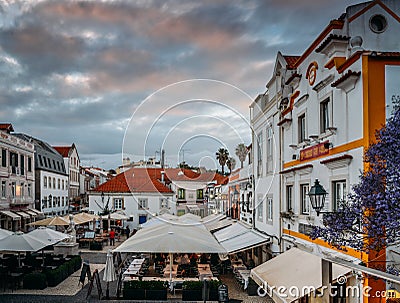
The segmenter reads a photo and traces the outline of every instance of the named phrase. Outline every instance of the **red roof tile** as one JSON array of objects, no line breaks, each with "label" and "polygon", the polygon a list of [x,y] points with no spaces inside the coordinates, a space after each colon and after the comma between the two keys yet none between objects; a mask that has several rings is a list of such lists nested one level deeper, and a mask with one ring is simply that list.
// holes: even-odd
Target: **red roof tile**
[{"label": "red roof tile", "polygon": [[69,156],[69,152],[71,148],[71,146],[54,146],[52,147],[65,158]]},{"label": "red roof tile", "polygon": [[287,67],[290,69],[295,68],[295,64],[300,57],[301,56],[291,56],[285,55],[283,56],[287,63]]},{"label": "red roof tile", "polygon": [[188,169],[183,169],[175,168],[171,169],[151,168],[132,168],[124,172],[119,174],[112,179],[94,189],[97,192],[149,192],[174,193],[171,189],[160,181],[161,179],[161,172],[166,171],[164,176],[166,184],[172,181],[180,181],[207,182],[216,180],[218,184],[227,184],[228,178],[212,172],[208,172],[198,173]]},{"label": "red roof tile", "polygon": [[2,130],[8,132],[12,132],[14,131],[13,127],[11,123],[0,123],[0,130]]}]

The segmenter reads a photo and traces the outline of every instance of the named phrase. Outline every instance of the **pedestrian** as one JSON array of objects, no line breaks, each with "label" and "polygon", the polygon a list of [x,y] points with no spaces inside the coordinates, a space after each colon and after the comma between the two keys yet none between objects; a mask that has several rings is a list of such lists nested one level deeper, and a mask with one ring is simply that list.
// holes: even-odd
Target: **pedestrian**
[{"label": "pedestrian", "polygon": [[111,229],[110,234],[109,232],[110,246],[116,245],[115,244],[115,233],[114,229]]},{"label": "pedestrian", "polygon": [[128,224],[126,227],[126,237],[129,238],[130,234],[130,229]]}]

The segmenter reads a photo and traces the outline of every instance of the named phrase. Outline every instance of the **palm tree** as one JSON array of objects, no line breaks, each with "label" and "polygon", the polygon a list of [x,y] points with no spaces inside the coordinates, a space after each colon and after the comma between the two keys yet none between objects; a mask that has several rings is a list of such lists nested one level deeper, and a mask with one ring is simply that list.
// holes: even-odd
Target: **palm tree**
[{"label": "palm tree", "polygon": [[248,150],[246,146],[242,143],[240,143],[236,148],[235,154],[237,155],[241,163],[241,168],[243,168],[243,163],[246,159],[248,152]]},{"label": "palm tree", "polygon": [[229,157],[229,153],[227,149],[223,148],[219,148],[219,149],[216,153],[216,158],[221,166],[222,170],[222,175],[224,175],[224,167]]},{"label": "palm tree", "polygon": [[233,157],[229,157],[226,163],[227,166],[230,172],[231,175],[232,169],[233,171],[236,165],[236,161]]}]

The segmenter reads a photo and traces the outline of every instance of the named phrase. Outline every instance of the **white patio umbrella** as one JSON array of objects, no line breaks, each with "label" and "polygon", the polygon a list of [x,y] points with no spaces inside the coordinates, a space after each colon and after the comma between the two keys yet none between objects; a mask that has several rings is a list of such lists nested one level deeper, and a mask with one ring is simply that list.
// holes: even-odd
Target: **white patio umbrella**
[{"label": "white patio umbrella", "polygon": [[112,282],[116,280],[117,279],[115,271],[114,263],[113,262],[113,255],[110,249],[107,253],[106,263],[104,271],[103,280],[107,282],[106,294],[106,298],[109,299],[109,282]]},{"label": "white patio umbrella", "polygon": [[69,225],[69,219],[68,221],[63,218],[63,217],[56,216],[54,217],[48,218],[34,222],[28,224],[28,225],[43,226],[65,226]]},{"label": "white patio umbrella", "polygon": [[70,237],[67,234],[59,232],[43,226],[40,226],[40,227],[28,233],[28,235],[34,236],[36,238],[44,242],[48,245],[52,245]]},{"label": "white patio umbrella", "polygon": [[5,229],[0,228],[0,239],[2,239],[12,234],[13,234],[13,232]]},{"label": "white patio umbrella", "polygon": [[[19,257],[20,252],[35,252],[40,250],[49,245],[49,244],[42,241],[31,235],[20,232],[16,232],[0,240],[0,251],[7,252],[17,252]],[[20,258],[18,258],[18,259],[20,263]]]},{"label": "white patio umbrella", "polygon": [[166,223],[157,226],[141,229],[133,236],[129,238],[113,251],[126,253],[129,252],[170,253],[170,282],[172,279],[172,253],[226,253],[226,251],[206,229],[197,226]]}]

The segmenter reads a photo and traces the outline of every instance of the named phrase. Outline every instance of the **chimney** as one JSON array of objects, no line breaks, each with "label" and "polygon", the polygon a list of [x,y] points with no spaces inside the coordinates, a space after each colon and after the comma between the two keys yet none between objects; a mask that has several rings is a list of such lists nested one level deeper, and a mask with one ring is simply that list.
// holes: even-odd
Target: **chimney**
[{"label": "chimney", "polygon": [[161,165],[162,170],[164,168],[165,156],[165,151],[166,150],[162,149],[161,154],[161,158],[160,162],[162,163],[160,163]]},{"label": "chimney", "polygon": [[161,171],[161,181],[164,185],[165,183],[165,177],[164,174],[165,176],[165,171]]}]

